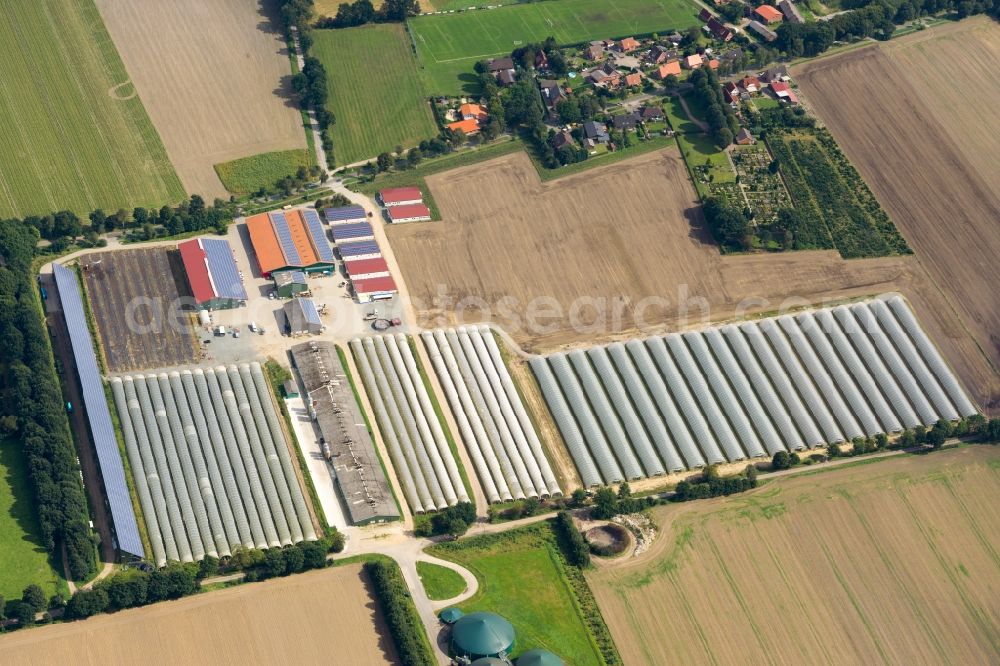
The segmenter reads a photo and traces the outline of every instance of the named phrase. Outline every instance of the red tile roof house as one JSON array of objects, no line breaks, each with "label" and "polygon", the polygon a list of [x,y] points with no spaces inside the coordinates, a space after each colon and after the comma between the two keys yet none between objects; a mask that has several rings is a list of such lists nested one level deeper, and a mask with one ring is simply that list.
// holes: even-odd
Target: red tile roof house
[{"label": "red tile roof house", "polygon": [[791,89],[788,83],[782,82],[773,82],[769,84],[771,90],[779,100],[789,102],[789,104],[794,105],[798,104],[798,100],[796,95]]},{"label": "red tile roof house", "polygon": [[713,37],[724,42],[728,42],[732,40],[734,36],[733,31],[713,17],[708,20],[707,26]]},{"label": "red tile roof house", "polygon": [[604,51],[603,43],[592,44],[585,49],[584,54],[584,58],[588,60],[598,60],[602,58]]},{"label": "red tile roof house", "polygon": [[628,53],[637,49],[640,47],[640,43],[632,37],[628,37],[617,42],[617,49],[624,53]]},{"label": "red tile roof house", "polygon": [[403,187],[399,188],[390,188],[379,191],[379,199],[382,204],[387,207],[418,204],[423,203],[422,192],[418,187]]},{"label": "red tile roof house", "polygon": [[761,87],[759,79],[754,76],[745,76],[739,83],[740,87],[748,93],[756,93],[760,91]]},{"label": "red tile roof house", "polygon": [[638,86],[642,86],[642,78],[641,74],[637,73],[631,73],[633,74],[628,74],[624,77],[625,85],[629,87]]},{"label": "red tile roof house", "polygon": [[472,136],[478,134],[480,130],[480,124],[478,120],[474,119],[466,119],[459,121],[453,122],[446,125],[447,129],[454,131],[460,131],[467,136]]},{"label": "red tile roof house", "polygon": [[681,70],[680,61],[675,60],[660,66],[654,73],[655,78],[662,80],[669,76],[669,75],[680,76]]},{"label": "red tile roof house", "polygon": [[731,104],[734,104],[738,102],[740,95],[740,88],[735,82],[728,82],[723,85],[723,94],[726,101]]},{"label": "red tile roof house", "polygon": [[762,21],[766,24],[782,22],[783,18],[783,15],[781,11],[769,5],[764,4],[759,6],[754,10],[754,14]]},{"label": "red tile roof house", "polygon": [[702,58],[699,54],[692,54],[694,55],[687,56],[684,60],[684,66],[689,69],[697,69],[701,67],[703,63]]}]

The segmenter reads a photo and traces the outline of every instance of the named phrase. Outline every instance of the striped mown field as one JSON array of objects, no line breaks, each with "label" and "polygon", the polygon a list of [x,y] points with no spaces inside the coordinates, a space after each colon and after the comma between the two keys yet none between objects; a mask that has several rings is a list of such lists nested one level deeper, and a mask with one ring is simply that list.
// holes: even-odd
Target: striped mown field
[{"label": "striped mown field", "polygon": [[174,203],[186,195],[161,142],[133,86],[92,0],[0,0],[0,62],[4,63],[0,85],[0,216],[22,216],[69,209],[84,215],[97,207],[107,210]]},{"label": "striped mown field", "polygon": [[652,547],[640,557],[619,560],[588,575],[595,597],[627,664],[818,663],[994,663],[1000,651],[1000,519],[991,499],[1000,491],[1000,451],[996,447],[972,446],[940,453],[866,461],[848,467],[777,480],[743,496],[654,509],[662,531]]}]

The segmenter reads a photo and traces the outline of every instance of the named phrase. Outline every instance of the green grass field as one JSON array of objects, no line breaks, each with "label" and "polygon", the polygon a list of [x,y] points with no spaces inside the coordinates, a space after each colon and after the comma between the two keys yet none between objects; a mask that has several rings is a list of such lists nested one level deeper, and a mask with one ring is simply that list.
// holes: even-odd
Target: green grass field
[{"label": "green grass field", "polygon": [[0,62],[4,63],[0,84],[0,211],[0,216],[22,216],[66,209],[85,214],[96,208],[110,210],[177,202],[186,194],[148,117],[92,0],[0,0]]},{"label": "green grass field", "polygon": [[567,663],[576,666],[598,666],[603,662],[582,618],[548,525],[542,523],[502,534],[471,538],[431,547],[428,551],[436,556],[455,561],[468,568],[478,579],[480,586],[474,597],[458,606],[465,612],[490,611],[503,615],[514,627],[517,638],[513,656],[533,648],[544,648],[555,653]]},{"label": "green grass field", "polygon": [[418,561],[416,565],[418,574],[428,596],[432,600],[444,600],[453,598],[466,591],[466,584],[461,575],[454,571],[445,567],[428,562]]},{"label": "green grass field", "polygon": [[397,145],[409,147],[437,135],[438,129],[421,85],[414,57],[403,26],[396,24],[382,24],[335,30],[318,30],[314,32],[315,41],[310,53],[322,61],[327,73],[329,88],[328,108],[337,118],[333,127],[334,153],[337,164],[348,164],[375,157],[381,152],[394,150]]},{"label": "green grass field", "polygon": [[474,65],[476,61],[508,53],[518,45],[552,36],[561,44],[573,44],[598,39],[683,29],[699,23],[697,16],[700,7],[689,0],[663,0],[657,3],[646,0],[558,0],[438,16],[418,16],[409,20],[408,25],[418,51],[426,90],[435,94],[460,94],[474,91],[475,83]]},{"label": "green grass field", "polygon": [[39,584],[48,596],[65,589],[63,578],[52,567],[48,552],[40,543],[39,534],[40,530],[34,506],[33,495],[25,461],[15,441],[0,438],[0,595],[9,600],[19,598],[24,588],[31,583]]},{"label": "green grass field", "polygon": [[253,193],[260,189],[273,187],[277,182],[288,176],[294,176],[299,167],[307,168],[313,163],[307,149],[294,149],[292,150],[264,153],[215,165],[214,167],[221,181],[228,191],[237,195]]}]

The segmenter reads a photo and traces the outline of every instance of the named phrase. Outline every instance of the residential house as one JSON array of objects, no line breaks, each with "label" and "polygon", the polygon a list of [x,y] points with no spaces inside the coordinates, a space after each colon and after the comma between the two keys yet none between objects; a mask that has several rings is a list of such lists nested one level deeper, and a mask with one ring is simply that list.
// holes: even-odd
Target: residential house
[{"label": "residential house", "polygon": [[752,135],[746,128],[741,128],[737,134],[735,138],[735,143],[739,145],[752,145],[756,143],[756,139]]},{"label": "residential house", "polygon": [[644,59],[651,64],[661,64],[665,62],[669,59],[667,55],[669,51],[666,47],[656,44],[646,52]]},{"label": "residential house", "polygon": [[708,65],[711,70],[717,70],[719,67],[719,60],[713,58],[708,61]]},{"label": "residential house", "polygon": [[486,107],[480,104],[467,103],[461,105],[459,109],[459,114],[463,120],[475,120],[480,122],[485,121],[488,117],[488,113]]},{"label": "residential house", "polygon": [[697,54],[693,54],[686,57],[683,62],[685,68],[693,70],[702,67],[703,61],[701,55]]},{"label": "residential house", "polygon": [[748,93],[754,94],[759,92],[762,88],[759,79],[754,76],[746,76],[741,80],[739,82],[739,86]]},{"label": "residential house", "polygon": [[640,123],[642,119],[640,113],[633,111],[626,114],[618,115],[612,117],[612,126],[616,129],[622,131],[633,129]]},{"label": "residential house", "polygon": [[599,60],[603,57],[604,51],[603,42],[592,42],[584,51],[583,55],[586,60]]},{"label": "residential house", "polygon": [[672,60],[656,69],[654,73],[654,77],[661,80],[665,79],[668,75],[680,76],[681,70],[680,62],[677,60]]},{"label": "residential house", "polygon": [[767,84],[777,81],[786,81],[790,80],[786,65],[780,65],[769,69],[762,73],[759,80]]},{"label": "residential house", "polygon": [[762,4],[755,9],[753,13],[761,22],[765,24],[780,23],[783,19],[783,13],[771,5]]},{"label": "residential house", "polygon": [[557,81],[553,80],[549,80],[539,79],[539,84],[543,100],[549,109],[554,108],[557,103],[565,97],[562,90]]},{"label": "residential house", "polygon": [[648,105],[643,107],[640,113],[643,122],[656,121],[662,121],[665,117],[663,109],[657,106]]},{"label": "residential house", "polygon": [[728,82],[723,85],[723,96],[726,101],[731,104],[736,104],[740,97],[740,88],[735,82]]},{"label": "residential house", "polygon": [[805,22],[803,17],[791,0],[780,0],[778,6],[787,21],[794,23],[801,24]]},{"label": "residential house", "polygon": [[575,147],[576,143],[571,133],[565,130],[558,133],[552,138],[551,143],[553,149],[557,151],[565,146]]},{"label": "residential house", "polygon": [[636,50],[640,47],[640,43],[632,37],[628,37],[617,42],[616,48],[623,53],[629,53]]},{"label": "residential house", "polygon": [[603,124],[593,121],[587,121],[583,123],[584,137],[587,139],[597,143],[607,143],[610,139],[607,129]]},{"label": "residential house", "polygon": [[546,53],[541,50],[536,53],[534,63],[534,67],[540,70],[547,69],[548,65],[548,59]]},{"label": "residential house", "polygon": [[621,73],[609,62],[600,67],[593,70],[588,74],[588,79],[593,83],[598,86],[609,88],[617,88],[621,83]]},{"label": "residential house", "polygon": [[667,38],[676,48],[683,40],[683,36],[679,32],[675,31],[675,32],[667,36]]},{"label": "residential house", "polygon": [[480,129],[480,125],[478,121],[474,119],[467,119],[450,123],[446,125],[447,129],[454,131],[461,131],[467,136],[471,136],[479,133]]},{"label": "residential house", "polygon": [[777,81],[769,84],[771,92],[777,97],[779,101],[785,101],[792,105],[798,104],[798,99],[788,83]]},{"label": "residential house", "polygon": [[735,62],[741,60],[743,56],[743,51],[739,46],[722,53],[718,56],[720,61],[726,64]]},{"label": "residential house", "polygon": [[497,75],[497,79],[502,87],[507,87],[514,84],[516,81],[516,75],[515,70],[511,69],[500,71]]},{"label": "residential house", "polygon": [[487,64],[487,70],[494,75],[502,86],[507,86],[513,84],[516,80],[516,76],[514,62],[510,56],[489,60]]},{"label": "residential house", "polygon": [[642,78],[641,74],[637,73],[629,73],[624,78],[625,86],[629,87],[638,86],[642,86]]},{"label": "residential house", "polygon": [[735,34],[732,30],[713,17],[708,20],[707,27],[711,35],[716,39],[721,41],[728,42],[734,38]]},{"label": "residential house", "polygon": [[710,20],[713,16],[710,11],[706,8],[702,8],[699,13],[698,17],[701,21],[706,22]]}]

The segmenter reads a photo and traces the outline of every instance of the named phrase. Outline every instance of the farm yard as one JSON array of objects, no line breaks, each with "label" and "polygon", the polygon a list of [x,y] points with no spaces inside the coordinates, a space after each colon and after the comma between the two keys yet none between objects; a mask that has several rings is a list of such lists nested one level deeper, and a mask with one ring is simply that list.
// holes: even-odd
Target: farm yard
[{"label": "farm yard", "polygon": [[213,167],[218,164],[263,153],[307,147],[303,121],[291,88],[291,68],[284,40],[267,11],[274,3],[248,3],[242,0],[223,0],[207,3],[197,0],[178,0],[174,2],[97,0],[97,4],[124,62],[135,88],[144,103],[186,191],[210,199],[229,196]]},{"label": "farm yard", "polygon": [[5,64],[0,89],[0,185],[0,218],[48,213],[68,209],[84,216],[96,207],[108,210],[175,203],[186,195],[154,127],[91,0],[47,2],[3,2],[4,21],[0,23],[0,59]]},{"label": "farm yard", "polygon": [[393,152],[398,145],[410,147],[437,134],[437,129],[427,97],[423,91],[410,44],[402,24],[380,24],[347,29],[315,31],[311,54],[324,64],[329,85],[328,108],[338,120],[332,127],[335,156],[338,164],[347,164],[374,157],[383,152]]},{"label": "farm yard", "polygon": [[559,2],[519,4],[507,7],[439,16],[417,16],[407,22],[417,50],[425,91],[430,94],[459,95],[475,91],[477,84],[473,67],[478,60],[506,54],[519,45],[534,41],[540,42],[552,35],[560,45],[655,32],[679,30],[698,24],[696,5],[686,0],[669,0],[653,3],[642,0],[560,0]]},{"label": "farm yard", "polygon": [[644,478],[715,464],[771,456],[781,451],[794,451],[937,423],[940,418],[951,421],[977,412],[902,298],[896,297],[777,318],[622,343],[531,359],[530,364],[586,487]]},{"label": "farm yard", "polygon": [[900,457],[776,481],[742,496],[653,509],[662,532],[647,553],[599,567],[586,575],[626,664],[763,662],[774,658],[777,645],[787,663],[904,663],[927,662],[986,663],[995,659],[1000,622],[997,550],[1000,546],[1000,520],[987,499],[1000,491],[1000,452],[990,447],[969,447],[930,456]]},{"label": "farm yard", "polygon": [[[809,105],[825,123],[858,168],[936,283],[945,293],[950,311],[959,319],[954,336],[971,334],[994,367],[1000,367],[1000,345],[996,333],[1000,328],[1000,295],[994,287],[1000,280],[995,258],[1000,251],[995,221],[1000,218],[1000,172],[995,166],[1000,143],[995,129],[1000,121],[997,91],[989,74],[1000,67],[1000,26],[987,18],[977,18],[917,33],[887,43],[824,59],[798,68],[796,74]],[[993,392],[985,402],[993,412],[1000,406],[1000,393]],[[894,118],[893,122],[874,125],[864,120],[873,117]],[[877,90],[866,84],[874,78],[880,80]]]},{"label": "farm yard", "polygon": [[340,663],[374,666],[400,662],[368,579],[360,565],[347,565],[199,595],[189,598],[97,617],[81,622],[52,625],[6,636],[0,644],[0,661],[31,666],[60,662],[96,664],[107,663],[209,664],[218,663],[329,663],[332,653]]},{"label": "farm yard", "polygon": [[178,253],[167,248],[144,248],[140,249],[89,254],[84,261],[83,280],[107,369],[114,372],[166,367],[192,363],[198,358],[197,342],[192,322],[193,314],[181,307],[182,299],[190,296]]}]

